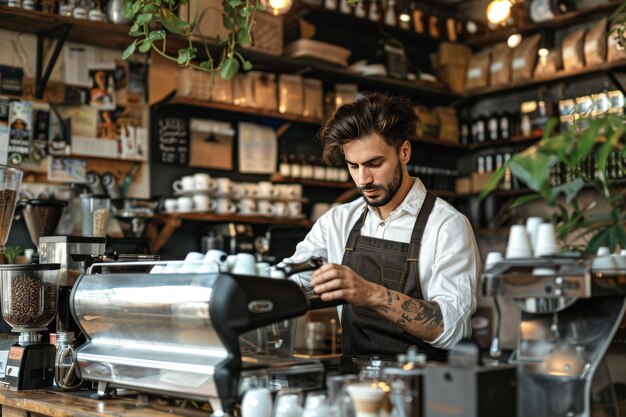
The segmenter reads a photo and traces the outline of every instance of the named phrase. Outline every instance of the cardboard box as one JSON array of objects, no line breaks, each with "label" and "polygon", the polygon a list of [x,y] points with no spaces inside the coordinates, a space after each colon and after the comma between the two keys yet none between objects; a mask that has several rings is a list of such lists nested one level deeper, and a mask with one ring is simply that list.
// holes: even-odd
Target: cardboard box
[{"label": "cardboard box", "polygon": [[481,192],[486,186],[488,182],[492,175],[492,172],[479,174],[481,173],[472,173],[471,182],[471,191],[475,193]]},{"label": "cardboard box", "polygon": [[456,179],[455,188],[455,192],[458,194],[466,194],[471,193],[472,187],[472,178],[470,177],[460,177]]}]

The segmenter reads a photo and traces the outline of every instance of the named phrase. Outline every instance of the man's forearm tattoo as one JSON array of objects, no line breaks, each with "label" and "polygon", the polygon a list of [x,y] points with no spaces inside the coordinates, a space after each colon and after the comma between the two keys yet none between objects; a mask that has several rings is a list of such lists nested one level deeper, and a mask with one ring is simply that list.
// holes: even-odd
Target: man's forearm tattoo
[{"label": "man's forearm tattoo", "polygon": [[[427,330],[435,330],[441,325],[443,318],[441,310],[438,304],[425,301],[421,301],[410,299],[402,303],[401,309],[407,313],[403,313],[402,317],[397,324],[404,327],[400,322],[401,320],[406,325],[406,321],[413,313],[414,315],[413,320],[423,322]],[[408,320],[409,323],[412,320]]]}]

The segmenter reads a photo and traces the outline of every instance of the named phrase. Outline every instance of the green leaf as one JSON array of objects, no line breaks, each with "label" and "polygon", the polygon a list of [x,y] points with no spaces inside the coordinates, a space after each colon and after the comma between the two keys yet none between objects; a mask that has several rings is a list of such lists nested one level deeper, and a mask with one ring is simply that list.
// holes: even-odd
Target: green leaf
[{"label": "green leaf", "polygon": [[141,53],[146,53],[150,50],[152,45],[150,41],[151,40],[145,39],[138,48]]},{"label": "green leaf", "polygon": [[158,31],[153,31],[149,33],[149,38],[153,41],[157,41],[165,39],[166,35],[166,32],[163,30],[156,30]]},{"label": "green leaf", "polygon": [[132,9],[132,16],[135,16],[141,10],[142,6],[142,1],[140,0],[133,2],[131,9]]},{"label": "green leaf", "polygon": [[573,164],[577,164],[581,162],[583,158],[591,154],[593,150],[598,138],[601,125],[601,120],[593,122],[588,128],[584,130],[578,139],[573,151],[571,160]]},{"label": "green leaf", "polygon": [[124,0],[123,7],[122,5],[121,13],[124,18],[128,20],[130,20],[134,17],[133,6],[134,4],[132,0]]},{"label": "green leaf", "polygon": [[190,61],[194,59],[196,56],[197,50],[198,49],[193,47],[189,47],[184,49],[180,49],[178,52],[179,54],[177,58],[177,61],[179,65],[188,65]]},{"label": "green leaf", "polygon": [[242,5],[244,3],[240,0],[230,0],[228,3],[230,6],[234,8]]},{"label": "green leaf", "polygon": [[572,181],[560,185],[555,187],[551,190],[552,194],[552,201],[556,200],[556,199],[562,192],[565,196],[566,203],[569,203],[576,198],[580,190],[584,187],[585,183],[581,178],[577,178]]},{"label": "green leaf", "polygon": [[613,253],[618,243],[621,247],[625,247],[626,243],[626,233],[624,230],[624,226],[620,224],[615,224],[602,229],[589,240],[586,251],[589,253],[595,254],[600,246],[608,246]]},{"label": "green leaf", "polygon": [[549,191],[549,186],[548,181],[550,168],[556,159],[551,156],[541,152],[538,152],[537,148],[532,148],[515,156],[509,161],[512,174],[525,183],[529,188],[542,194],[546,201],[551,202],[551,195]]},{"label": "green leaf", "polygon": [[230,16],[226,15],[224,16],[223,17],[223,24],[224,28],[229,29],[227,30],[232,30],[234,26],[234,21]]},{"label": "green leaf", "polygon": [[243,61],[242,62],[242,66],[243,70],[248,71],[252,69],[253,67],[251,62],[246,60],[245,60]]},{"label": "green leaf", "polygon": [[518,197],[508,208],[511,209],[527,204],[527,203],[541,199],[541,196],[537,194],[528,194],[530,195],[526,195]]},{"label": "green leaf", "polygon": [[153,19],[153,15],[149,13],[141,13],[136,17],[135,22],[138,25],[142,26],[148,23],[150,23]]},{"label": "green leaf", "polygon": [[222,68],[220,71],[220,77],[225,80],[228,80],[234,77],[237,73],[239,69],[239,63],[237,59],[233,56],[229,56],[224,60]]},{"label": "green leaf", "polygon": [[136,42],[138,41],[135,41],[125,49],[122,55],[122,58],[125,60],[129,58],[134,52],[136,48]]},{"label": "green leaf", "polygon": [[187,22],[181,19],[173,13],[173,12],[166,8],[161,8],[161,22],[166,29],[170,32],[177,35],[186,36],[190,34],[191,30],[191,25]]},{"label": "green leaf", "polygon": [[503,166],[492,174],[484,188],[481,192],[478,197],[478,203],[482,202],[491,192],[495,190],[498,185],[504,177],[506,170],[509,166],[510,161],[507,161]]},{"label": "green leaf", "polygon": [[237,33],[237,39],[239,44],[243,46],[248,46],[250,42],[250,39],[249,34],[246,30],[242,30]]}]

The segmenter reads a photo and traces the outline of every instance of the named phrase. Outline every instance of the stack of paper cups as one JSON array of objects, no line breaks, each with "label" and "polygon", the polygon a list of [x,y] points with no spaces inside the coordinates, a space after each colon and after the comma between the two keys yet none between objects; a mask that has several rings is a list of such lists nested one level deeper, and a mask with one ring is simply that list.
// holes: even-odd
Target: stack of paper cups
[{"label": "stack of paper cups", "polygon": [[506,259],[517,258],[530,258],[532,254],[528,235],[524,225],[513,225],[510,230],[506,253]]},{"label": "stack of paper cups", "polygon": [[534,253],[535,257],[547,256],[548,255],[553,255],[559,252],[554,225],[551,223],[542,223],[537,227],[536,242],[534,248]]}]

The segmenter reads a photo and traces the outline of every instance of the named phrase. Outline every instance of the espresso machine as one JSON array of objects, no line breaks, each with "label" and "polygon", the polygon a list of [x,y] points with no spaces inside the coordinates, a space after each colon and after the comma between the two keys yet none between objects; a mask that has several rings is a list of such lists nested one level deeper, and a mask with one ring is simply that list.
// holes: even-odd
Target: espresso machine
[{"label": "espresso machine", "polygon": [[[259,339],[260,348],[248,353],[241,337],[255,330],[276,323],[290,323],[289,319],[302,315],[309,309],[329,306],[317,300],[308,300],[300,287],[290,280],[237,275],[228,273],[112,273],[115,264],[106,264],[108,273],[91,273],[104,265],[94,264],[89,272],[78,279],[71,296],[71,310],[88,341],[76,350],[75,356],[80,378],[98,382],[98,393],[102,399],[116,387],[129,388],[136,391],[210,402],[216,416],[232,414],[240,395],[253,380],[272,389],[297,386],[307,391],[323,388],[323,367],[319,361],[294,359],[290,354],[279,355],[280,350],[267,350],[264,345],[294,344],[289,339],[278,343],[271,339]],[[293,273],[305,270],[306,265],[287,271]],[[289,338],[289,332],[279,334],[281,338]],[[319,267],[320,263],[308,265],[312,268]]]},{"label": "espresso machine", "polygon": [[[626,269],[596,269],[592,261],[575,255],[559,256],[528,259],[506,259],[495,264],[482,273],[483,294],[494,297],[497,307],[497,297],[507,297],[515,300],[522,310],[517,347],[508,362],[516,366],[518,417],[579,416],[626,416],[626,330],[624,318],[626,307]],[[492,348],[492,356],[499,354],[497,330]]]}]

